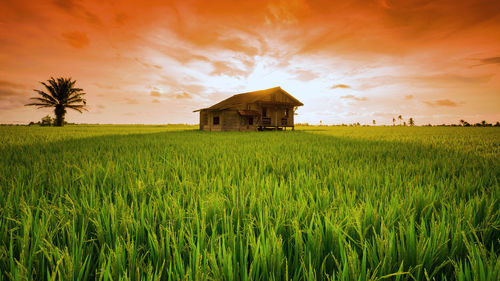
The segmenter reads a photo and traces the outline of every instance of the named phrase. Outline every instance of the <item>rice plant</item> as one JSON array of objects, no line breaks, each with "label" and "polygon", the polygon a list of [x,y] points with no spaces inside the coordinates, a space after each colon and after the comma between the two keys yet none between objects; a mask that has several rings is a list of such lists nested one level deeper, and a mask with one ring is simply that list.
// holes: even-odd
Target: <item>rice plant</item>
[{"label": "rice plant", "polygon": [[24,127],[0,127],[0,275],[3,280],[492,280],[500,280],[500,130],[496,128],[390,127],[302,127],[295,131],[248,133],[231,132],[215,133],[201,132],[187,126],[68,126],[61,128]]}]

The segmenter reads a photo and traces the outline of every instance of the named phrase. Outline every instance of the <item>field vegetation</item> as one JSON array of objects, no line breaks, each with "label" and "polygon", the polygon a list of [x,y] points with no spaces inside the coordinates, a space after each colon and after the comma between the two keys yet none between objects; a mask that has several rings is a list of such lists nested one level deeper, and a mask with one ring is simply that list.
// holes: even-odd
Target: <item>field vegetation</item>
[{"label": "field vegetation", "polygon": [[354,280],[500,280],[500,128],[424,127],[302,127],[295,131],[247,133],[231,132],[215,133],[201,132],[190,126],[103,126],[27,127],[0,127],[0,279],[9,280]]}]

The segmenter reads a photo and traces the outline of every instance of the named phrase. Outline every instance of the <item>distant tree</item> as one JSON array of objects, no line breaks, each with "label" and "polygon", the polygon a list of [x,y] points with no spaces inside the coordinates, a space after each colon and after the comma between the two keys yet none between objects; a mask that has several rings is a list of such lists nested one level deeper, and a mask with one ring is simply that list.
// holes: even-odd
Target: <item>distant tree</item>
[{"label": "distant tree", "polygon": [[41,119],[40,124],[42,126],[50,126],[54,123],[52,118],[48,115],[47,115]]},{"label": "distant tree", "polygon": [[396,119],[393,117],[392,122],[393,120],[393,126],[395,126]]},{"label": "distant tree", "polygon": [[372,123],[375,127],[376,123],[376,120],[372,120]]},{"label": "distant tree", "polygon": [[86,101],[83,97],[85,94],[82,89],[75,87],[76,80],[72,80],[71,78],[57,78],[57,80],[52,77],[46,82],[40,82],[45,88],[47,92],[35,89],[34,91],[38,93],[41,97],[30,98],[37,101],[37,102],[26,104],[26,106],[37,106],[40,108],[54,107],[55,119],[55,126],[63,126],[67,107],[82,113],[82,110],[86,110]]},{"label": "distant tree", "polygon": [[403,126],[407,126],[407,124],[405,120],[403,123]]},{"label": "distant tree", "polygon": [[482,126],[485,127],[491,127],[492,125],[493,124],[486,122],[488,121],[483,120],[481,123]]},{"label": "distant tree", "polygon": [[398,118],[400,121],[400,126],[403,119],[402,115],[399,115]]},{"label": "distant tree", "polygon": [[494,126],[496,127],[500,127],[500,122],[498,121],[497,121]]},{"label": "distant tree", "polygon": [[462,118],[459,122],[461,126],[465,126],[466,121],[463,119]]},{"label": "distant tree", "polygon": [[410,126],[414,126],[415,124],[414,120],[412,119],[414,118],[409,118],[409,124]]}]

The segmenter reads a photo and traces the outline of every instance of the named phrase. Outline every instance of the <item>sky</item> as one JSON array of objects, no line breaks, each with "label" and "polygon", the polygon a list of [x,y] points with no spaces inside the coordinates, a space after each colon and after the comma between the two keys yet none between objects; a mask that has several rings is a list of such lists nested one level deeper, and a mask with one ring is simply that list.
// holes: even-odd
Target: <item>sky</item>
[{"label": "sky", "polygon": [[500,121],[500,0],[350,0],[336,1],[314,0],[210,0],[145,0],[139,1],[79,0],[28,1],[22,0],[1,0],[0,5],[0,123],[26,123],[39,120],[53,111],[23,106],[37,95],[32,89],[42,89],[40,82],[53,77],[72,77],[86,93],[88,112],[67,111],[66,121],[79,123],[136,124],[198,123],[199,117],[193,110],[207,107],[234,94],[280,86],[305,104],[297,110],[296,123],[325,124],[362,123],[392,124],[392,118],[401,114],[405,121],[412,116],[417,125],[429,124],[457,123],[461,118],[473,123],[483,120],[490,122]]}]

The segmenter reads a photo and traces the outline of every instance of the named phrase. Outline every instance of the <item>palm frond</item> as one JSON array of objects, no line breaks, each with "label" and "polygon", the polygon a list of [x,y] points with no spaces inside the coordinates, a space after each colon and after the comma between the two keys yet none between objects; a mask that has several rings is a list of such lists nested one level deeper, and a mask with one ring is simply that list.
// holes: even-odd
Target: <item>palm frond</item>
[{"label": "palm frond", "polygon": [[47,99],[51,101],[56,104],[57,102],[57,100],[52,96],[40,90],[34,89],[35,93],[36,92],[40,95],[46,99]]},{"label": "palm frond", "polygon": [[75,110],[81,113],[82,113],[82,109],[83,111],[87,111],[89,110],[85,107],[87,106],[81,105],[68,105],[67,108]]},{"label": "palm frond", "polygon": [[38,108],[54,107],[52,106],[54,105],[50,105],[41,103],[32,103],[28,104],[25,104],[25,106],[38,106]]},{"label": "palm frond", "polygon": [[44,98],[34,97],[29,99],[34,100],[35,100],[48,105],[51,106],[53,106],[57,104],[57,102],[55,103],[52,101]]}]

